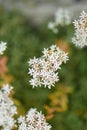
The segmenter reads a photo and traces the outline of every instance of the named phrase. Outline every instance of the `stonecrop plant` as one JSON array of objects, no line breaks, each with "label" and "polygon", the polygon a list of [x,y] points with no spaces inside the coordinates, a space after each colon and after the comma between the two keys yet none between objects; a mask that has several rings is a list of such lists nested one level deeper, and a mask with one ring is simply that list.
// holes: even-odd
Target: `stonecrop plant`
[{"label": "stonecrop plant", "polygon": [[3,86],[2,87],[0,91],[0,126],[2,129],[0,130],[12,130],[14,128],[16,121],[14,118],[14,114],[15,116],[17,114],[17,110],[16,106],[15,106],[13,101],[10,96],[12,95],[10,95],[13,88],[14,87],[12,87],[7,84],[6,84]]},{"label": "stonecrop plant", "polygon": [[28,112],[26,116],[25,117],[21,116],[18,118],[18,130],[50,130],[51,129],[51,125],[50,125],[47,123],[46,122],[45,116],[41,113],[43,112],[39,112],[35,109],[37,108],[33,109],[35,108],[31,108]]},{"label": "stonecrop plant", "polygon": [[[51,129],[51,125],[49,125],[46,121],[45,116],[41,113],[43,112],[39,112],[35,109],[37,108],[31,108],[28,112],[28,113],[25,117],[21,116],[17,119],[16,120],[14,116],[18,114],[17,109],[17,107],[15,106],[11,96],[11,93],[13,89],[13,87],[8,84],[5,84],[5,86],[4,84],[0,90],[0,130],[16,130],[14,129],[19,130],[49,130]],[[1,42],[0,47],[1,53],[0,51],[1,56],[7,47],[6,44],[8,43]]]},{"label": "stonecrop plant", "polygon": [[82,11],[80,17],[79,15],[79,19],[76,20],[72,23],[74,23],[75,33],[73,39],[72,37],[72,41],[77,47],[82,48],[85,46],[87,46],[87,13],[84,11]]},{"label": "stonecrop plant", "polygon": [[[51,129],[51,125],[49,125],[46,121],[46,117],[41,113],[43,112],[38,112],[36,108],[31,108],[24,117],[20,115],[18,118],[14,116],[18,114],[16,105],[14,103],[11,93],[13,89],[13,87],[8,84],[5,84],[1,87],[0,92],[0,130],[49,130]],[[38,58],[34,57],[34,58],[29,60],[28,62],[29,66],[29,70],[28,73],[31,77],[31,79],[29,81],[33,88],[38,87],[43,87],[51,89],[54,85],[55,87],[55,83],[59,81],[59,75],[58,70],[62,68],[61,67],[62,63],[66,63],[69,58],[68,57],[68,53],[66,53],[60,49],[57,45],[53,45],[46,49],[45,47],[44,50],[42,52],[42,56]],[[75,33],[74,37],[73,38],[73,43],[77,46],[82,48],[83,47],[87,45],[87,13],[84,11],[83,10],[79,19],[74,21]],[[58,30],[56,30],[56,26],[60,25],[64,26],[64,24],[68,24],[67,25],[71,23],[71,18],[68,11],[66,10],[59,9],[56,13],[55,16],[55,22],[53,23],[49,23],[49,28],[54,30],[55,34]],[[7,47],[7,43],[1,41],[0,44],[0,55],[2,55],[6,49]],[[59,105],[59,101],[58,104],[54,104],[56,109],[56,106]],[[59,94],[59,98],[60,100],[60,96]],[[58,100],[54,100],[56,101]],[[51,112],[53,112],[52,110]]]},{"label": "stonecrop plant", "polygon": [[29,81],[30,83],[33,87],[44,86],[46,88],[47,86],[50,90],[51,86],[54,86],[55,85],[55,81],[56,82],[59,80],[58,71],[61,67],[61,65],[64,61],[65,64],[68,59],[68,54],[63,51],[58,47],[56,45],[52,45],[52,46],[46,49],[44,48],[43,52],[42,50],[43,55],[39,58],[34,57],[33,59],[30,59],[28,63],[29,63],[29,72],[28,72],[32,77],[33,78]]}]

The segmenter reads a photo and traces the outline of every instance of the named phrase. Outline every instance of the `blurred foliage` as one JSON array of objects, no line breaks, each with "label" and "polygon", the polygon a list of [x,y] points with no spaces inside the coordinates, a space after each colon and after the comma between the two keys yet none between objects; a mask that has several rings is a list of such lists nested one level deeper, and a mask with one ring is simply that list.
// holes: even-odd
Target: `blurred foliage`
[{"label": "blurred foliage", "polygon": [[9,72],[7,65],[8,57],[6,56],[4,56],[0,58],[0,86],[1,88],[4,84],[8,83],[9,85],[13,79],[13,77]]},{"label": "blurred foliage", "polygon": [[68,94],[73,92],[72,87],[66,86],[62,84],[58,85],[58,87],[56,87],[55,91],[50,94],[48,98],[49,98],[50,102],[50,103],[51,104],[47,105],[44,106],[47,112],[46,118],[49,120],[49,119],[54,118],[52,117],[56,115],[54,115],[56,111],[57,112],[63,112],[67,110],[68,108],[68,102],[69,102],[68,98]]},{"label": "blurred foliage", "polygon": [[[59,101],[61,101],[60,104],[64,103],[65,104],[67,109],[61,112],[57,110],[54,116],[50,121],[51,126],[52,124],[52,130],[86,130],[87,128],[87,62],[86,58],[87,54],[87,48],[79,49],[74,46],[71,41],[71,39],[74,33],[73,25],[67,26],[69,27],[60,28],[59,34],[53,34],[47,27],[48,21],[43,21],[42,25],[37,25],[33,24],[31,19],[27,18],[17,11],[13,11],[9,12],[8,10],[4,10],[1,6],[0,9],[0,40],[4,41],[8,43],[7,45],[8,47],[5,53],[6,56],[8,60],[8,62],[5,61],[3,66],[4,70],[7,65],[8,71],[12,76],[13,78],[11,82],[11,83],[14,87],[15,94],[14,92],[15,103],[17,104],[20,113],[24,114],[29,108],[34,107],[45,112],[44,107],[45,104],[49,105],[49,104],[54,102],[53,98]],[[62,65],[62,69],[59,72],[60,81],[55,86],[55,87],[50,90],[43,88],[38,88],[32,89],[32,86],[29,85],[29,78],[30,78],[28,74],[28,62],[29,58],[33,58],[34,56],[39,57],[44,47],[46,48],[55,43],[65,50],[69,52],[69,60],[66,64]],[[67,96],[65,89],[63,91],[63,88],[58,85],[61,83],[66,86],[64,86],[64,88],[67,86],[71,86],[70,89],[75,91],[70,94]],[[64,96],[62,101],[58,98],[60,91],[62,94],[62,96]],[[50,94],[54,97],[50,99],[52,100],[47,100]],[[0,63],[2,61],[3,57],[0,59]],[[59,86],[58,90],[57,91],[57,86]],[[0,80],[0,86],[1,84],[1,78]],[[63,42],[58,42],[61,41]],[[68,100],[68,105],[67,103]]]}]

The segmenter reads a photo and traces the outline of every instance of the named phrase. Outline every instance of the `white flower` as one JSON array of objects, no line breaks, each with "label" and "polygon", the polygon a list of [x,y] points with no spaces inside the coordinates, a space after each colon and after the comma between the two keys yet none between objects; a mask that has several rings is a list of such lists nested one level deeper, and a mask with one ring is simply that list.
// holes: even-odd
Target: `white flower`
[{"label": "white flower", "polygon": [[0,91],[0,127],[2,127],[2,129],[0,130],[12,130],[12,129],[14,126],[16,121],[15,121],[13,117],[14,117],[15,114],[17,114],[16,109],[16,107],[13,102],[10,96],[11,90],[14,88],[12,87],[11,87],[7,84],[3,86]]},{"label": "white flower", "polygon": [[48,24],[48,28],[52,30],[53,30],[54,33],[58,33],[58,28],[57,30],[55,22],[49,22]]},{"label": "white flower", "polygon": [[21,116],[18,118],[18,130],[50,130],[51,128],[51,127],[46,121],[45,116],[41,113],[43,112],[38,112],[36,109],[35,107],[35,109],[31,108],[28,112],[26,116],[25,117]]},{"label": "white flower", "polygon": [[83,48],[81,47],[87,46],[87,13],[84,11],[82,11],[80,16],[78,20],[74,20],[73,24],[74,22],[75,33],[73,39],[72,37],[72,42],[78,47]]},{"label": "white flower", "polygon": [[57,25],[61,25],[62,26],[71,24],[71,15],[69,10],[61,8],[60,8],[56,11],[55,16],[55,22]]},{"label": "white flower", "polygon": [[51,88],[51,86],[54,86],[55,82],[57,82],[59,79],[57,70],[61,68],[62,67],[60,67],[63,61],[65,64],[68,59],[67,53],[66,53],[60,49],[55,45],[50,46],[52,47],[45,49],[45,47],[42,53],[44,54],[39,58],[35,58],[34,56],[34,59],[30,59],[28,63],[29,63],[29,72],[27,72],[31,75],[32,79],[29,81],[30,83],[33,87],[37,87],[40,86],[40,88],[43,84],[45,87]]},{"label": "white flower", "polygon": [[8,43],[1,41],[0,44],[0,54],[2,55],[5,50],[6,50],[7,46],[5,45]]},{"label": "white flower", "polygon": [[72,16],[69,10],[61,8],[60,8],[56,11],[55,15],[54,22],[49,22],[48,24],[48,28],[52,30],[54,33],[58,33],[58,28],[59,24],[61,26],[63,26],[71,24],[72,18]]}]

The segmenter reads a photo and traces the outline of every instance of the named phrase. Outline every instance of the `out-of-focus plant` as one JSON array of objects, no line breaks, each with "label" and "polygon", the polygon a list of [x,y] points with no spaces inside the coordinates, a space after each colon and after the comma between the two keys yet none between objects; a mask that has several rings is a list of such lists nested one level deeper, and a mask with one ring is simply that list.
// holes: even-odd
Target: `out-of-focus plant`
[{"label": "out-of-focus plant", "polygon": [[48,25],[49,30],[50,29],[55,33],[60,33],[59,30],[59,26],[62,27],[66,26],[71,24],[72,20],[72,15],[68,9],[59,8],[57,11],[56,10],[54,22],[49,22]]},{"label": "out-of-focus plant", "polygon": [[61,39],[57,39],[55,43],[57,46],[65,52],[69,52],[68,53],[69,56],[71,52],[71,49],[69,43],[65,40]]},{"label": "out-of-focus plant", "polygon": [[0,88],[3,84],[8,83],[10,83],[12,81],[12,77],[13,76],[9,75],[7,66],[8,58],[7,56],[1,56],[3,54],[7,47],[6,44],[8,43],[4,42],[1,41],[0,43]]},{"label": "out-of-focus plant", "polygon": [[51,93],[48,97],[50,101],[49,100],[49,105],[46,105],[44,106],[47,112],[47,116],[46,117],[47,119],[51,119],[54,115],[56,112],[63,112],[67,110],[68,109],[68,105],[69,101],[68,98],[68,94],[72,93],[73,91],[73,89],[71,87],[63,85],[64,84],[60,84],[60,85],[57,86],[59,87],[56,87],[55,91]]},{"label": "out-of-focus plant", "polygon": [[9,75],[9,71],[7,67],[8,57],[6,56],[2,56],[0,59],[0,88],[3,84],[10,83],[11,83],[13,79],[13,77],[10,73]]}]

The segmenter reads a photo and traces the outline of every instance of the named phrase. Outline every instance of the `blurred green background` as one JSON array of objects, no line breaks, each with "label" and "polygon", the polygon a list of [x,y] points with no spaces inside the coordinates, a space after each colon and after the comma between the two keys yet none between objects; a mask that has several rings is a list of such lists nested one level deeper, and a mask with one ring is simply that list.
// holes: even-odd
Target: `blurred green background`
[{"label": "blurred green background", "polygon": [[[19,112],[22,114],[26,112],[29,108],[33,107],[37,108],[38,111],[42,110],[45,114],[47,113],[43,106],[46,104],[51,106],[49,107],[53,107],[51,101],[50,99],[49,101],[49,95],[53,93],[55,93],[56,89],[61,83],[63,87],[65,86],[69,86],[69,88],[73,90],[70,94],[66,93],[65,95],[67,96],[68,104],[66,101],[66,106],[68,107],[64,110],[55,112],[54,116],[53,118],[49,120],[49,122],[52,126],[52,130],[87,130],[87,57],[87,48],[79,49],[74,46],[71,41],[71,39],[74,33],[74,29],[72,24],[69,26],[64,28],[60,27],[60,33],[58,34],[54,34],[49,29],[48,31],[47,25],[49,21],[44,21],[39,25],[37,25],[33,24],[30,18],[23,15],[18,11],[10,11],[6,10],[1,7],[0,8],[0,41],[4,41],[8,43],[7,45],[7,49],[4,55],[8,57],[7,68],[8,66],[8,72],[13,78],[10,82],[10,84],[14,86],[14,96],[15,102],[18,106],[19,108]],[[53,44],[58,43],[58,40],[62,41],[62,43],[66,43],[67,51],[69,51],[69,60],[67,64],[63,64],[61,69],[59,72],[60,79],[59,83],[56,84],[55,87],[50,90],[43,87],[41,88],[36,88],[32,89],[32,85],[31,87],[29,84],[28,65],[28,61],[29,59],[34,57],[34,56],[38,57],[41,56],[41,52],[45,46],[45,48],[46,48]],[[63,101],[65,101],[65,97],[63,97]],[[62,110],[62,106],[57,106],[60,107]]]}]

